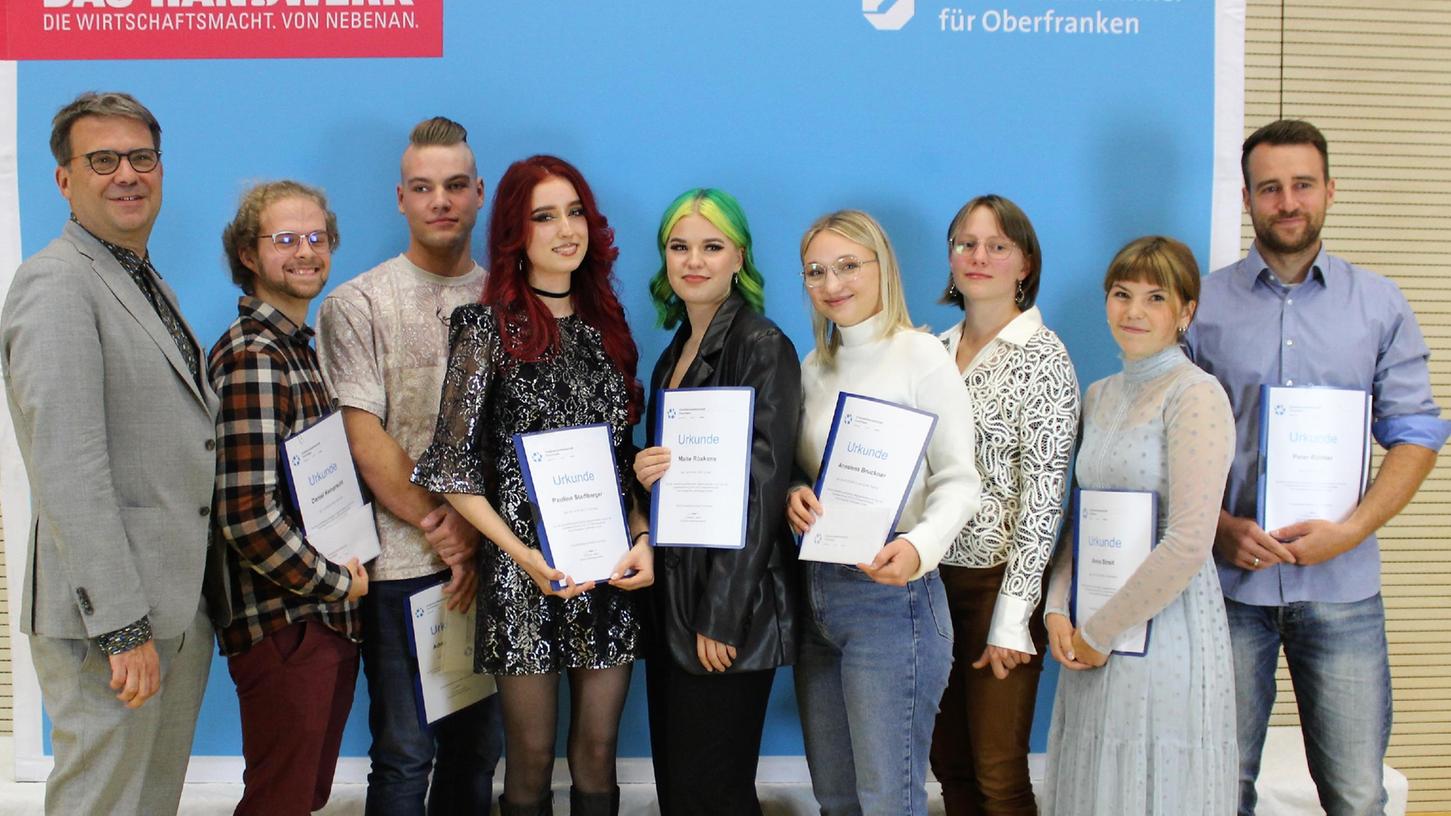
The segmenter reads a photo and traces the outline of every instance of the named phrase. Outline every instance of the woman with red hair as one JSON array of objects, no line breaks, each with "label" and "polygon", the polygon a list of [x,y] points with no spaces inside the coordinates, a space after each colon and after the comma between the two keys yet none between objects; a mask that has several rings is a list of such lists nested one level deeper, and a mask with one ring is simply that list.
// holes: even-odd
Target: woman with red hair
[{"label": "woman with red hair", "polygon": [[500,805],[503,816],[550,814],[558,692],[561,674],[568,671],[572,696],[568,751],[573,815],[616,814],[620,798],[614,768],[618,726],[637,651],[639,623],[630,591],[653,582],[653,564],[642,513],[630,512],[631,547],[608,582],[579,584],[547,563],[540,550],[523,476],[512,441],[514,434],[607,422],[614,442],[621,498],[633,457],[629,433],[641,411],[642,389],[636,378],[638,353],[613,286],[614,236],[578,169],[552,156],[536,156],[511,164],[499,184],[489,226],[490,271],[482,304],[459,307],[451,316],[450,356],[434,440],[418,461],[413,480],[445,498],[486,537],[480,553],[475,670],[496,676],[501,702],[508,760]]}]

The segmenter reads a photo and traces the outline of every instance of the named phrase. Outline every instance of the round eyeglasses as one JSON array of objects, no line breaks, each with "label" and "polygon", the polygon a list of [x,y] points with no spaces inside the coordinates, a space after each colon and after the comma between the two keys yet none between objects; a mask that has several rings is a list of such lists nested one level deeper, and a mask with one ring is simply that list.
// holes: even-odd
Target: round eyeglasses
[{"label": "round eyeglasses", "polygon": [[992,238],[980,241],[976,239],[949,239],[949,245],[952,252],[957,255],[966,256],[972,256],[979,246],[983,247],[988,257],[997,260],[1002,260],[1008,258],[1016,247],[1016,243],[1004,238]]},{"label": "round eyeglasses", "polygon": [[126,160],[136,173],[145,173],[153,171],[159,164],[161,152],[153,148],[137,148],[126,152],[104,149],[70,157],[67,162],[80,158],[84,158],[93,172],[99,175],[112,175],[118,170],[122,159]]},{"label": "round eyeglasses", "polygon": [[862,260],[853,255],[847,255],[838,258],[833,264],[823,264],[815,262],[804,264],[802,274],[803,279],[807,288],[816,288],[823,284],[826,280],[828,273],[834,274],[839,281],[846,283],[853,281],[858,275],[865,264],[878,263],[877,259]]}]

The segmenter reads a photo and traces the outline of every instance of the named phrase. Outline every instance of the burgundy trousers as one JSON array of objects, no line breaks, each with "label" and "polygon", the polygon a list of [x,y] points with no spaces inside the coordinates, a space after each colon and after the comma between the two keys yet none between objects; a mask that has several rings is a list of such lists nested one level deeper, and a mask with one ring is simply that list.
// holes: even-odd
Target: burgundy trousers
[{"label": "burgundy trousers", "polygon": [[947,816],[1035,816],[1038,812],[1030,780],[1027,760],[1036,694],[1046,648],[1046,636],[1041,607],[1032,614],[1029,634],[1038,654],[1027,664],[1013,669],[1006,680],[996,679],[990,666],[972,669],[984,650],[1005,566],[979,569],[942,565],[940,570],[954,627],[954,662],[936,722],[930,756],[933,773],[941,784]]},{"label": "burgundy trousers", "polygon": [[344,727],[351,707],[359,664],[359,646],[321,623],[303,620],[270,633],[245,653],[228,657],[228,668],[236,687],[240,707],[245,768],[243,797],[234,811],[236,816],[304,816],[324,807],[329,797]]}]

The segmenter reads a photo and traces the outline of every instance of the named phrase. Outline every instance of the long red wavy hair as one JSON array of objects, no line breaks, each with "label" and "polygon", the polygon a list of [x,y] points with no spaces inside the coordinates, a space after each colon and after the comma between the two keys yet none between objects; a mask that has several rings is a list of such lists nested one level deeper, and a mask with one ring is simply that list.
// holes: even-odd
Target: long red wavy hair
[{"label": "long red wavy hair", "polygon": [[630,400],[629,422],[637,422],[643,408],[643,389],[637,377],[638,350],[630,334],[623,309],[615,290],[613,265],[618,255],[612,228],[598,208],[591,189],[575,166],[555,156],[537,155],[512,163],[497,185],[489,222],[488,253],[491,265],[481,302],[493,306],[506,352],[519,361],[537,361],[560,343],[556,322],[540,298],[529,291],[527,245],[533,228],[529,216],[534,188],[549,177],[566,179],[575,189],[585,211],[589,243],[584,258],[570,279],[574,313],[601,333],[605,353],[626,382]]}]

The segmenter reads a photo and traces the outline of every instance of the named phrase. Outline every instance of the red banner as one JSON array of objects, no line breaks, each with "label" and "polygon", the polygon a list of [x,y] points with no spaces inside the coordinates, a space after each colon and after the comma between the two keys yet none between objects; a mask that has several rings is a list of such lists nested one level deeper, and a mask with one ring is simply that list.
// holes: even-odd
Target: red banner
[{"label": "red banner", "polygon": [[442,54],[443,0],[0,0],[6,9],[0,22],[0,60],[378,57],[436,57]]}]

